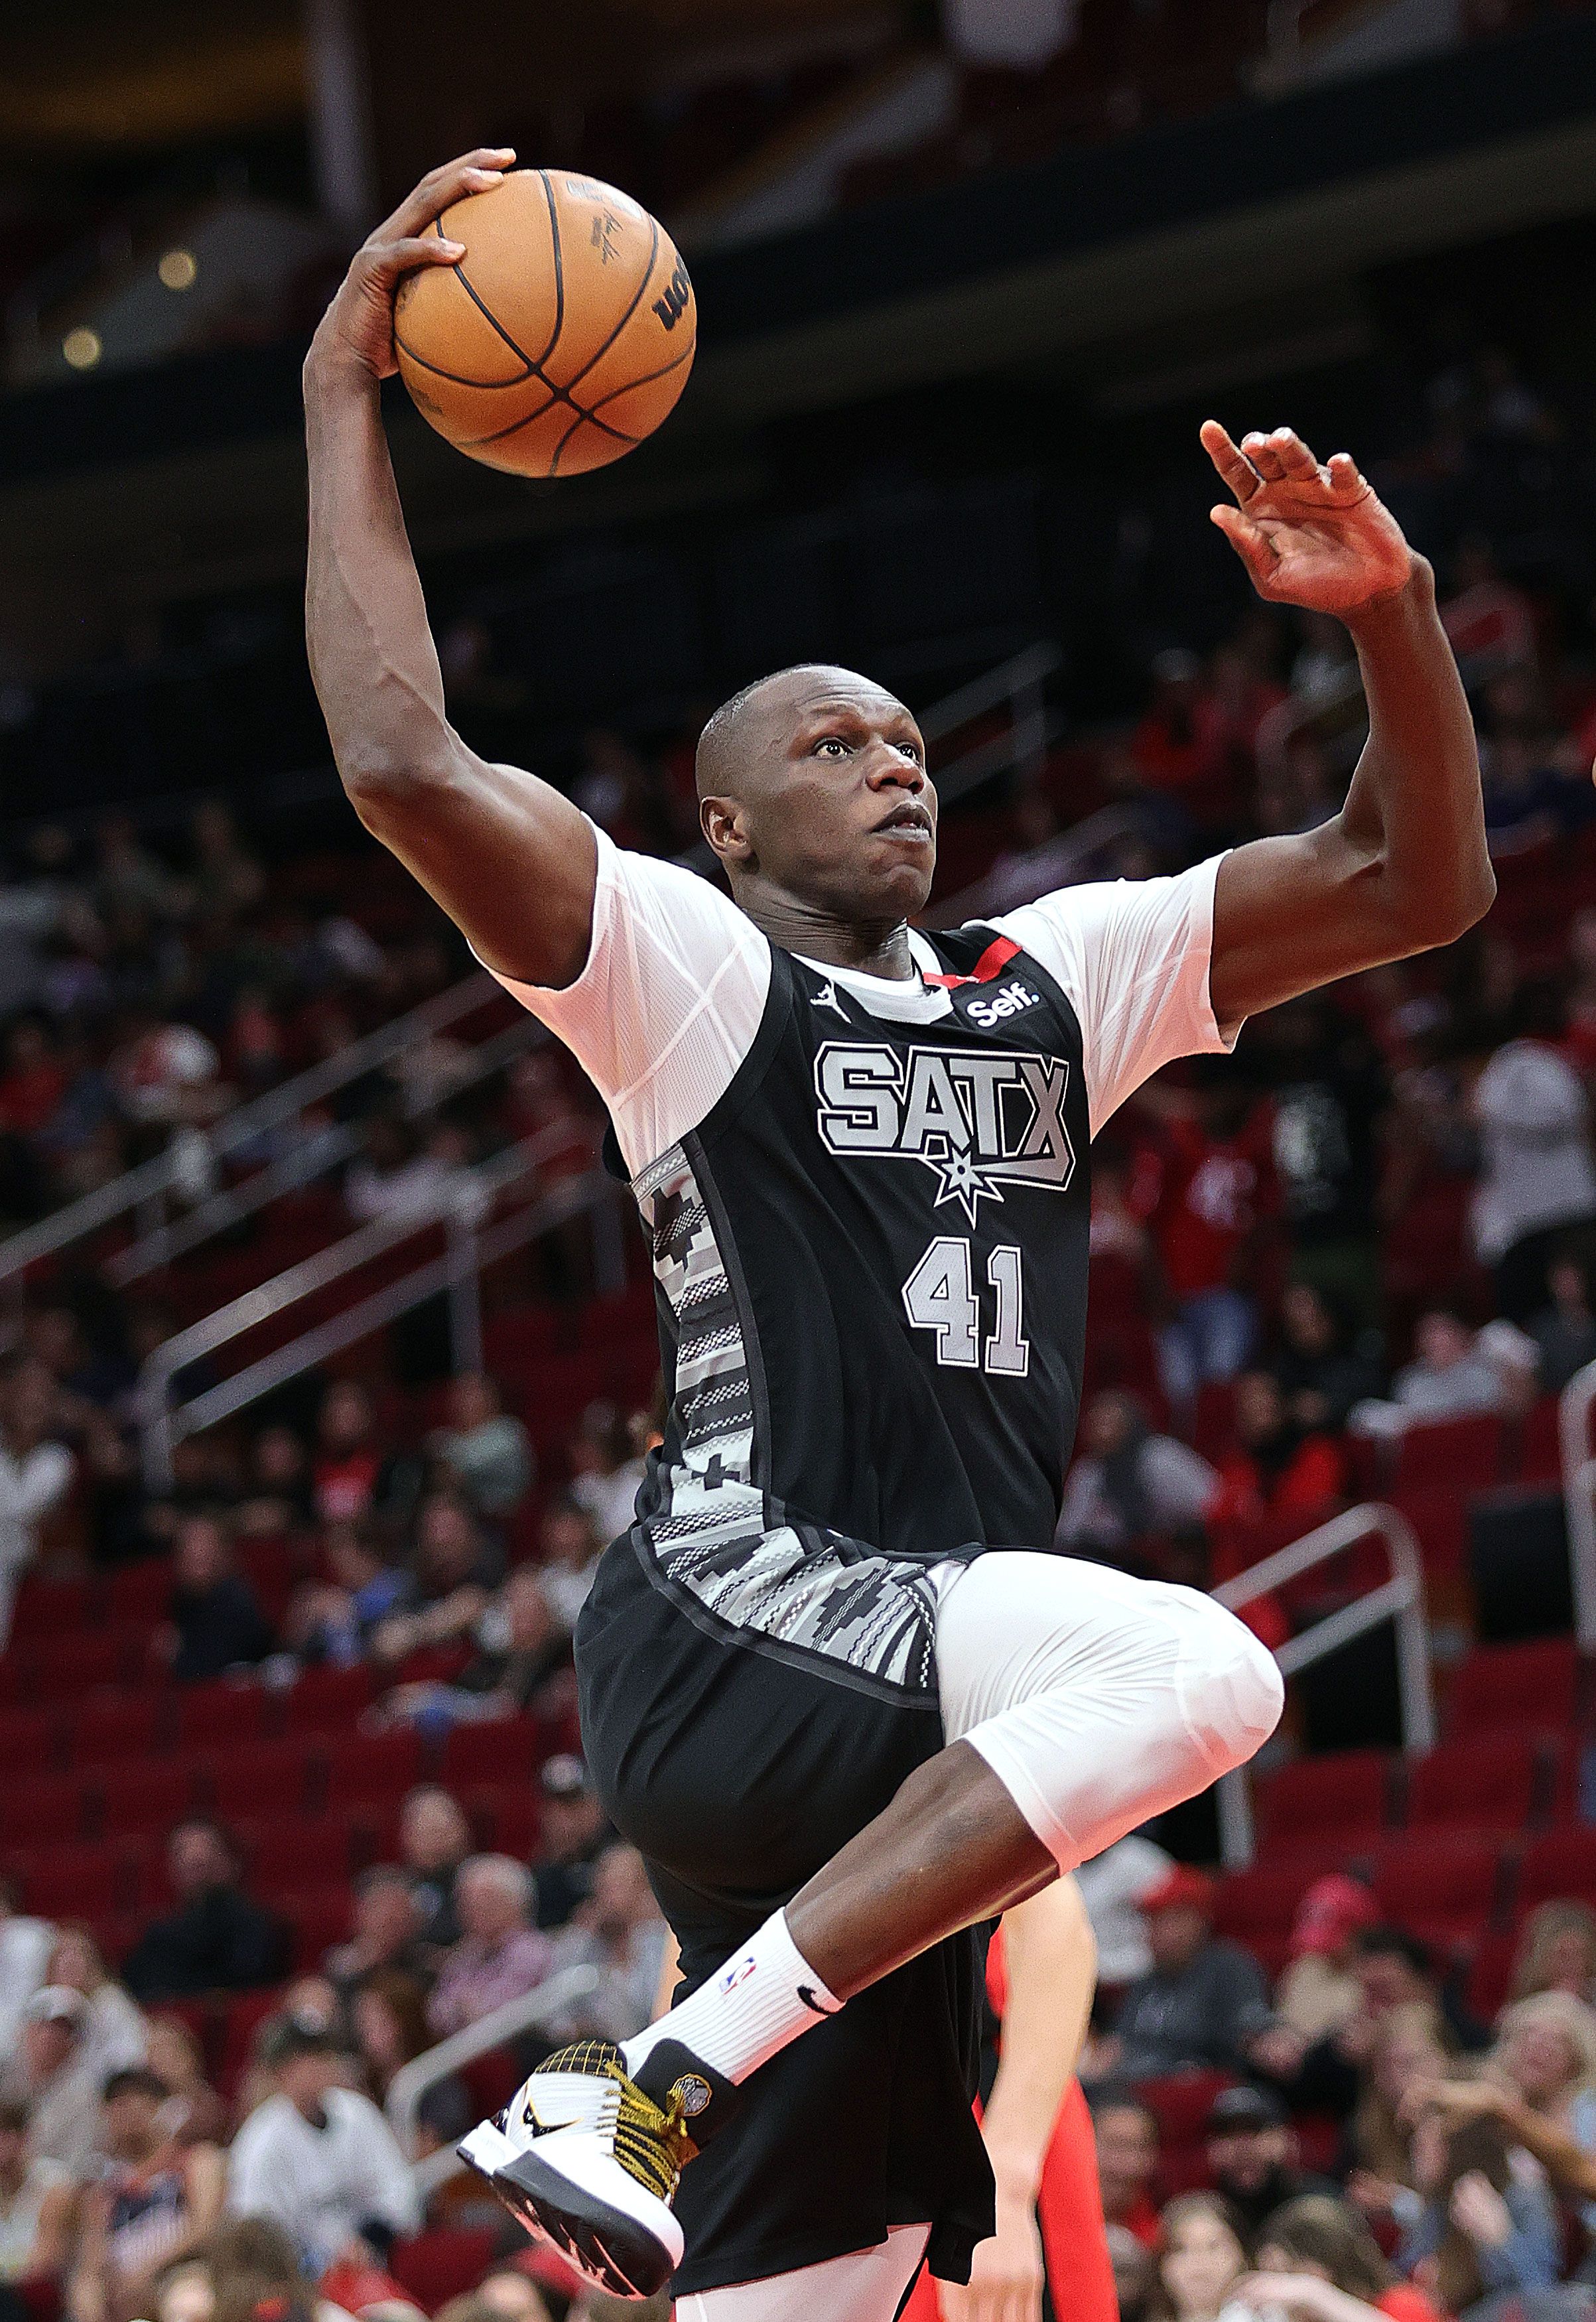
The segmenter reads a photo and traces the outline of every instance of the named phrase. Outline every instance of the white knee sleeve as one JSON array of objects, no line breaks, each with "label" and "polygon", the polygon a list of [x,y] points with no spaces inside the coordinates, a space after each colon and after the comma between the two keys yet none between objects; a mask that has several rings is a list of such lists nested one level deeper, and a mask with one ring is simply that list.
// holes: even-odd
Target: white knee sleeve
[{"label": "white knee sleeve", "polygon": [[1086,1860],[1147,1818],[1189,1797],[1254,1754],[1279,1722],[1284,1688],[1273,1658],[1236,1617],[1199,1591],[1136,1580],[1105,1568],[1030,1551],[992,1551],[951,1576],[939,1603],[936,1654],[945,1735],[969,1742],[991,1766],[1032,1828],[1065,1870]]}]

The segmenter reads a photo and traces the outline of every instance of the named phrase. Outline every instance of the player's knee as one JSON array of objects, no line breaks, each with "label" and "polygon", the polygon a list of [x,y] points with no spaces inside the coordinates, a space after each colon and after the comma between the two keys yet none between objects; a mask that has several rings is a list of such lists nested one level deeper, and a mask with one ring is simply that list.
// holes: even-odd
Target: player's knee
[{"label": "player's knee", "polygon": [[1284,1705],[1284,1684],[1275,1658],[1236,1616],[1209,1599],[1204,1599],[1205,1618],[1187,1662],[1185,1694],[1186,1714],[1216,1775],[1248,1761],[1276,1728]]}]

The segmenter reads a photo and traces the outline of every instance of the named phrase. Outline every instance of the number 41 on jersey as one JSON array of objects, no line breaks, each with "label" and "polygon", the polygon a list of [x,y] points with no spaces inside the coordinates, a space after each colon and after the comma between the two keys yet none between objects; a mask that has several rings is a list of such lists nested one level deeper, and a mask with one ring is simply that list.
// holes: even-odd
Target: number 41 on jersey
[{"label": "number 41 on jersey", "polygon": [[[935,1333],[936,1363],[945,1367],[975,1369],[983,1367],[982,1305],[976,1290],[973,1254],[968,1239],[944,1236],[932,1241],[901,1288],[902,1300],[911,1326]],[[1023,1333],[1023,1279],[1021,1249],[1015,1245],[999,1245],[988,1253],[985,1276],[995,1297],[995,1326],[984,1340],[984,1367],[989,1374],[1023,1377],[1028,1371],[1030,1347]]]}]

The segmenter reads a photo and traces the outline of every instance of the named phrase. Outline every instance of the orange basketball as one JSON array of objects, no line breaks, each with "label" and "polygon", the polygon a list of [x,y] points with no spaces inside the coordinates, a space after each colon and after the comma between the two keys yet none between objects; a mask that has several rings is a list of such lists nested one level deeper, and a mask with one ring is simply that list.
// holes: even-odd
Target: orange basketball
[{"label": "orange basketball", "polygon": [[669,235],[634,200],[605,184],[565,169],[528,169],[507,174],[497,187],[453,204],[432,230],[466,246],[456,265],[427,267],[403,280],[395,307],[397,368],[414,400],[432,425],[461,451],[493,468],[535,478],[573,474],[613,462],[656,429],[674,407],[687,380],[696,347],[696,306],[688,274]]}]

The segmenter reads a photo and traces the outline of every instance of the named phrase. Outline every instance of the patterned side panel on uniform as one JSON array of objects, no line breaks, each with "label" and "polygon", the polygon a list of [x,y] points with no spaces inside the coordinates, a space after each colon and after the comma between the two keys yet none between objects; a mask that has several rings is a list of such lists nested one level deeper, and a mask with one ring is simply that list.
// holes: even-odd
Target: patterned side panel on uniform
[{"label": "patterned side panel on uniform", "polygon": [[691,1596],[701,1610],[751,1647],[843,1665],[862,1688],[898,1697],[935,1694],[934,1629],[936,1588],[926,1567],[887,1557],[831,1531],[790,1522],[754,1482],[754,1403],[742,1320],[708,1206],[684,1147],[669,1149],[634,1182],[656,1275],[679,1324],[676,1390],[677,1457],[653,1465],[641,1504],[639,1531],[663,1586]]}]

